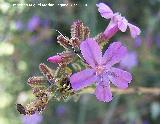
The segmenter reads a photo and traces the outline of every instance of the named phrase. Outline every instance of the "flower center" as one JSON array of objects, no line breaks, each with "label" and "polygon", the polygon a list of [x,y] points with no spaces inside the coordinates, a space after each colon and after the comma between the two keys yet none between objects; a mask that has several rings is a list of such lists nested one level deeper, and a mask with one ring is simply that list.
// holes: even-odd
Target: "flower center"
[{"label": "flower center", "polygon": [[96,75],[101,75],[104,71],[106,69],[102,66],[97,66],[96,69]]}]

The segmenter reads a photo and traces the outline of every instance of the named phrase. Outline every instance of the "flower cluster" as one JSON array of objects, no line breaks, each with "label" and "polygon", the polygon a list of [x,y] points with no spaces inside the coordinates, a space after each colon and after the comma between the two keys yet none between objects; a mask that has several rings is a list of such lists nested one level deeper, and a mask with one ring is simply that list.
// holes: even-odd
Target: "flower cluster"
[{"label": "flower cluster", "polygon": [[[126,18],[121,16],[120,13],[113,13],[113,12],[107,5],[103,3],[99,3],[98,5],[97,3],[98,11],[100,12],[101,16],[105,18],[106,19],[110,19],[110,22],[105,31],[101,33],[98,37],[94,38],[88,38],[82,39],[84,38],[78,39],[77,36],[78,38],[78,33],[74,33],[77,34],[76,38],[81,42],[77,45],[81,52],[79,55],[83,57],[81,58],[86,66],[86,69],[83,70],[79,72],[75,73],[70,76],[70,82],[72,87],[75,92],[82,90],[86,87],[91,85],[94,84],[96,85],[95,94],[98,100],[106,102],[108,102],[112,100],[112,94],[110,88],[110,84],[111,82],[116,86],[123,89],[128,87],[128,84],[131,82],[132,78],[131,74],[128,72],[112,66],[118,63],[126,56],[127,52],[127,47],[123,46],[121,42],[113,42],[108,48],[105,52],[103,56],[99,45],[101,39],[106,40],[108,40],[113,36],[120,30],[120,31],[125,32],[128,26],[132,37],[135,38],[141,33],[140,29],[136,26],[128,22]],[[58,55],[51,57],[47,61],[56,63],[62,61],[62,57]],[[64,38],[69,42],[67,42],[69,45],[70,41],[68,38]],[[65,46],[69,46],[67,45],[65,44]]]},{"label": "flower cluster", "polygon": [[[119,88],[123,89],[127,88],[132,79],[132,75],[128,72],[115,67],[113,66],[120,62],[127,54],[127,48],[119,41],[111,43],[108,48],[102,56],[102,51],[101,48],[105,47],[101,43],[105,43],[120,30],[120,31],[125,32],[129,26],[131,35],[134,39],[136,37],[141,33],[140,29],[136,26],[130,23],[123,17],[118,13],[114,13],[108,6],[103,3],[97,4],[98,10],[100,12],[101,16],[107,19],[110,19],[110,23],[105,30],[93,38],[90,37],[90,29],[81,21],[75,21],[71,26],[71,38],[66,37],[61,34],[57,37],[57,41],[60,45],[64,47],[64,51],[48,58],[48,61],[54,63],[58,64],[57,68],[53,70],[44,64],[40,64],[39,68],[43,75],[44,76],[34,76],[28,79],[28,85],[32,87],[33,93],[36,97],[36,100],[24,107],[20,104],[17,104],[17,108],[20,113],[26,115],[30,115],[43,110],[46,106],[51,97],[57,100],[67,100],[81,94],[81,91],[85,90],[85,88],[92,85],[96,85],[95,92],[96,97],[99,101],[108,102],[112,100],[111,85],[112,84]],[[72,69],[80,72],[72,73]]]},{"label": "flower cluster", "polygon": [[54,63],[58,63],[60,65],[66,65],[72,62],[74,57],[75,57],[76,53],[78,55],[80,51],[80,43],[85,40],[85,39],[89,37],[90,33],[90,31],[88,27],[83,24],[83,22],[82,22],[78,20],[78,21],[73,22],[73,24],[71,26],[71,36],[70,40],[68,37],[62,35],[62,34],[57,37],[57,41],[60,45],[64,47],[65,51],[61,52],[63,53],[58,53],[58,55],[54,55],[54,56],[48,58],[48,61]]},{"label": "flower cluster", "polygon": [[[74,74],[70,77],[70,81],[72,85],[72,87],[75,91],[80,90],[94,83],[96,84],[95,94],[98,100],[106,102],[108,102],[112,100],[112,94],[110,90],[110,82],[111,82],[116,86],[123,89],[128,87],[128,84],[132,81],[132,77],[130,73],[117,68],[113,67],[114,64],[118,63],[124,58],[127,53],[127,47],[123,46],[121,42],[115,42],[111,44],[105,52],[103,56],[102,55],[101,50],[98,44],[95,39],[91,38],[87,39],[81,43],[80,48],[82,54],[85,60],[89,66],[89,68]],[[98,11],[100,12],[101,16],[107,19],[111,19],[110,23],[109,24],[103,33],[103,36],[104,34],[106,40],[108,40],[114,35],[115,35],[118,30],[124,32],[128,29],[126,28],[129,27],[131,35],[134,38],[141,33],[140,29],[136,26],[130,23],[123,17],[118,13],[113,13],[113,12],[108,6],[103,3],[99,3],[98,5],[97,3]]]}]

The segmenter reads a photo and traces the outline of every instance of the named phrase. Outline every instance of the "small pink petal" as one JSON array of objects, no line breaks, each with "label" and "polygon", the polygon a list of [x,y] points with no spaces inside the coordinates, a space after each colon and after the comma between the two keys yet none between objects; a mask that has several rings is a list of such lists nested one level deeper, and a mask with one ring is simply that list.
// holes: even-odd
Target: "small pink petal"
[{"label": "small pink petal", "polygon": [[127,30],[128,22],[123,16],[122,18],[119,22],[118,20],[118,28],[123,32],[125,32]]},{"label": "small pink petal", "polygon": [[113,42],[108,48],[105,52],[103,56],[103,64],[110,66],[111,66],[121,61],[124,56],[125,58],[125,56],[127,53],[127,48],[124,46],[123,46],[121,42]]},{"label": "small pink petal", "polygon": [[97,99],[100,101],[106,102],[110,102],[112,99],[112,94],[110,88],[110,86],[107,86],[101,85],[100,84],[96,86],[95,94]]},{"label": "small pink petal", "polygon": [[98,6],[98,11],[100,12],[101,16],[107,19],[109,19],[113,17],[113,12],[110,7],[103,3],[96,4],[97,8]]},{"label": "small pink petal", "polygon": [[138,27],[130,23],[128,23],[128,24],[130,31],[132,37],[135,38],[139,35],[140,35],[141,31]]},{"label": "small pink petal", "polygon": [[90,38],[87,39],[80,44],[80,49],[83,56],[87,63],[91,65],[92,68],[96,67],[95,66],[100,64],[101,62],[102,57],[102,53],[100,48],[98,44],[94,39]]},{"label": "small pink petal", "polygon": [[128,87],[128,85],[131,81],[132,80],[132,76],[129,72],[116,68],[112,67],[110,71],[110,74],[108,76],[112,83],[119,88],[120,88],[124,89]]},{"label": "small pink petal", "polygon": [[86,69],[84,70],[74,74],[70,77],[70,80],[72,88],[76,91],[88,86],[92,84],[97,80],[97,76],[95,75],[95,71],[92,69]]},{"label": "small pink petal", "polygon": [[53,63],[58,63],[62,62],[62,57],[58,55],[54,55],[56,56],[54,56],[50,57],[46,60]]}]

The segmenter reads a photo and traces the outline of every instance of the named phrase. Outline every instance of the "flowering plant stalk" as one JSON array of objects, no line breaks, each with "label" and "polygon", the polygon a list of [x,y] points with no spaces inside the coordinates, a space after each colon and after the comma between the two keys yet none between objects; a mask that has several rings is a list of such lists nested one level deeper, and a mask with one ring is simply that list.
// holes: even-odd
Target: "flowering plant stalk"
[{"label": "flowering plant stalk", "polygon": [[[58,65],[56,69],[49,68],[46,64],[42,63],[38,66],[43,76],[33,76],[28,79],[28,84],[32,89],[33,93],[36,97],[34,101],[24,106],[20,104],[17,104],[17,110],[22,114],[27,115],[31,115],[37,112],[43,111],[51,98],[57,100],[62,100],[66,101],[72,98],[76,98],[80,95],[84,93],[94,93],[99,101],[108,102],[112,101],[112,92],[124,93],[132,93],[137,90],[131,90],[131,88],[127,90],[121,90],[126,89],[131,82],[133,76],[128,72],[112,66],[120,62],[127,52],[127,47],[120,42],[121,41],[111,43],[108,48],[104,53],[102,57],[102,50],[105,43],[110,44],[109,40],[119,31],[125,32],[129,26],[131,35],[134,39],[136,37],[141,33],[140,29],[136,26],[130,23],[123,17],[118,13],[114,13],[107,5],[103,3],[99,3],[97,6],[101,16],[107,19],[111,19],[109,24],[104,31],[100,33],[96,36],[91,38],[90,35],[90,31],[89,27],[85,26],[83,22],[79,20],[75,21],[71,26],[71,38],[66,37],[61,34],[57,37],[57,41],[64,49],[64,51],[48,58],[48,61]],[[146,93],[148,91],[144,88],[137,88],[138,92]],[[119,88],[119,89],[111,87],[111,83]],[[158,94],[160,91],[157,90]]]}]

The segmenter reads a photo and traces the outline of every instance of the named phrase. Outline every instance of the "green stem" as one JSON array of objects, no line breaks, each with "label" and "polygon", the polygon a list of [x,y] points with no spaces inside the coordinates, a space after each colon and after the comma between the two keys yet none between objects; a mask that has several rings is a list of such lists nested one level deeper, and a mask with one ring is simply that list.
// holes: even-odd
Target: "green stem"
[{"label": "green stem", "polygon": [[115,97],[112,103],[109,108],[109,109],[105,115],[103,122],[103,124],[110,124],[111,119],[112,121],[112,117],[113,115],[119,100],[120,96],[118,95],[119,96]]},{"label": "green stem", "polygon": [[80,108],[79,106],[79,112],[77,124],[85,124],[86,110],[86,106],[87,100],[86,96],[83,96],[80,102],[80,106],[79,104]]}]

